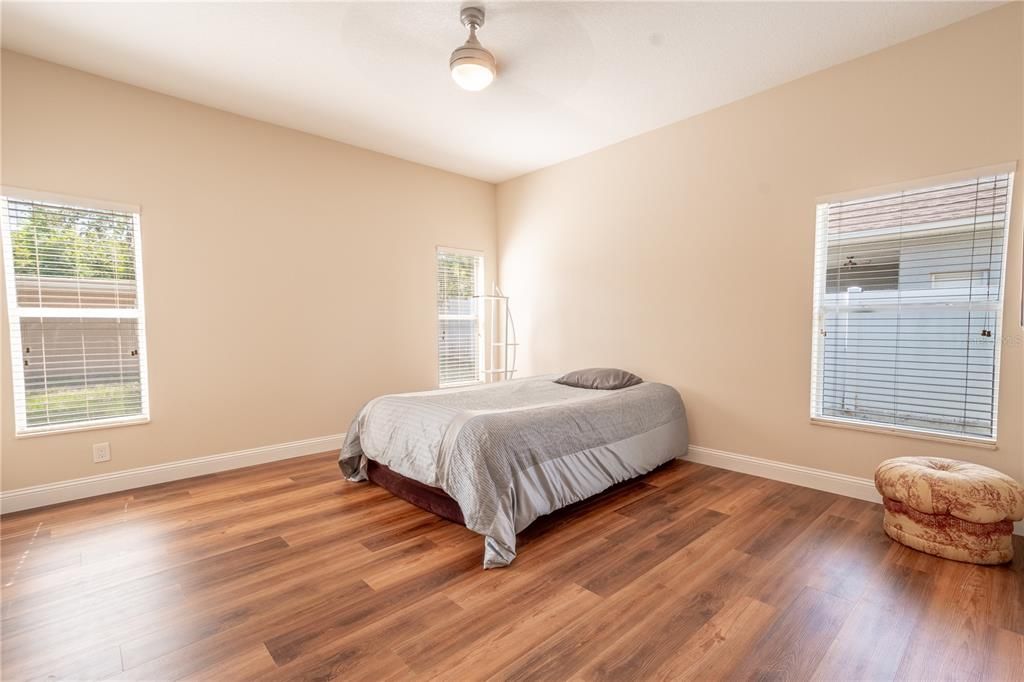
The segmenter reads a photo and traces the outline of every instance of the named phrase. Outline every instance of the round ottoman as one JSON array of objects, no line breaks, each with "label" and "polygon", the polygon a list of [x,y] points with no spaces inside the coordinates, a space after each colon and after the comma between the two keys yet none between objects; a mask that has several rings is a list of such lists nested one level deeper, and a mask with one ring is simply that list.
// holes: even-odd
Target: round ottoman
[{"label": "round ottoman", "polygon": [[875,472],[875,484],[884,501],[884,530],[888,536],[900,543],[923,552],[950,559],[979,564],[997,564],[1009,561],[1013,558],[1012,538],[1013,522],[1024,518],[1024,488],[1013,479],[991,468],[950,459],[927,457],[901,457],[884,461]]}]

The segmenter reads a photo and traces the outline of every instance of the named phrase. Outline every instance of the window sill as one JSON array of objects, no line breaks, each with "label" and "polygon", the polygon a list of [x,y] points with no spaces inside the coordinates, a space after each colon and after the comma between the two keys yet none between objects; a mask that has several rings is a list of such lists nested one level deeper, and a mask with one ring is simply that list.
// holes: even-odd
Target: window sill
[{"label": "window sill", "polygon": [[480,379],[467,381],[447,383],[443,384],[439,384],[438,389],[449,389],[454,388],[469,387],[485,383]]},{"label": "window sill", "polygon": [[55,427],[31,429],[14,434],[16,439],[34,438],[44,436],[63,434],[138,425],[149,423],[151,419],[147,416],[129,418],[82,424],[71,425],[64,427]]},{"label": "window sill", "polygon": [[809,422],[813,425],[833,427],[908,438],[968,446],[992,450],[998,449],[997,440],[985,438],[949,435],[904,427],[888,426],[872,424],[857,421],[834,418],[811,417]]}]

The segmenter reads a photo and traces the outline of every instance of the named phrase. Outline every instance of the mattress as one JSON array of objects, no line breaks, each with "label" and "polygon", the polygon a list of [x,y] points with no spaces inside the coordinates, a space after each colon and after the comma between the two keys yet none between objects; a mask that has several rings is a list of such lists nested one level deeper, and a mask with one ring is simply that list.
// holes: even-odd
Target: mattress
[{"label": "mattress", "polygon": [[677,390],[663,384],[647,383],[613,391],[582,389],[553,383],[553,376],[528,378],[471,387],[383,396],[370,401],[352,421],[338,462],[348,480],[367,480],[369,460],[428,487],[440,489],[459,505],[466,527],[484,536],[484,568],[506,566],[515,558],[515,536],[536,518],[591,496],[619,482],[647,473],[666,461],[685,454],[687,443],[685,408]]}]

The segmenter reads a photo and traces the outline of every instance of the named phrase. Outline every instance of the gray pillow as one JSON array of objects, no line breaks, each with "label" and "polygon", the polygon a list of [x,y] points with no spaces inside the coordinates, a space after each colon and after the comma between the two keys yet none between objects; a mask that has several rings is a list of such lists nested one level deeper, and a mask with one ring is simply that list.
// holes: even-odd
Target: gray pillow
[{"label": "gray pillow", "polygon": [[613,368],[589,368],[570,372],[555,380],[555,383],[576,387],[590,389],[613,390],[629,387],[643,382],[641,378],[624,370]]}]

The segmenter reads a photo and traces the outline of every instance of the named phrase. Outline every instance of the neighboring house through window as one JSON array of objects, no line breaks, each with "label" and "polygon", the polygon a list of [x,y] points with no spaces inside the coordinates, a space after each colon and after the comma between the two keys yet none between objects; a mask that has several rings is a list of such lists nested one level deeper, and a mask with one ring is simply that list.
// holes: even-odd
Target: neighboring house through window
[{"label": "neighboring house through window", "polygon": [[82,200],[52,199],[35,193],[5,188],[0,202],[5,279],[10,330],[16,434],[23,435],[146,421],[149,415],[138,210]]},{"label": "neighboring house through window", "polygon": [[438,248],[436,278],[437,289],[439,385],[443,387],[477,382],[482,380],[483,362],[483,344],[480,296],[483,292],[483,255],[477,252],[444,248]]},{"label": "neighboring house through window", "polygon": [[1013,173],[1007,169],[973,174],[963,180],[936,182],[903,191],[818,204],[813,348],[811,418],[882,426],[895,429],[991,441],[996,439],[1003,278]]}]

